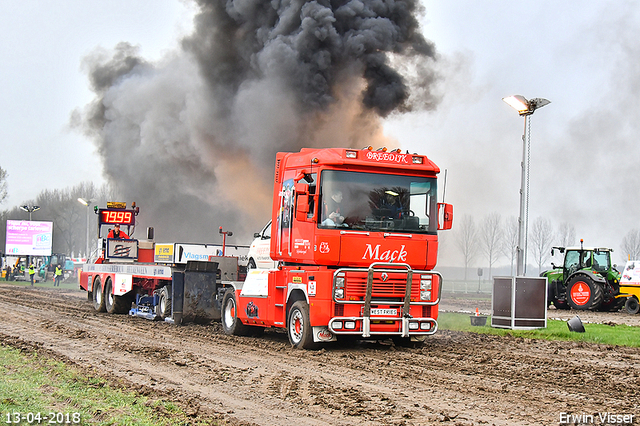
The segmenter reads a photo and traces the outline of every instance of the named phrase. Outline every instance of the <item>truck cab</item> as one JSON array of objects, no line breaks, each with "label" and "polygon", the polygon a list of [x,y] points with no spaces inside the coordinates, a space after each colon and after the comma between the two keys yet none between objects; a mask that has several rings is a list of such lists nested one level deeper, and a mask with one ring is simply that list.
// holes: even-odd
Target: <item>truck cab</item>
[{"label": "truck cab", "polygon": [[405,340],[435,333],[442,278],[435,270],[438,244],[437,231],[451,228],[454,213],[451,205],[437,202],[437,175],[440,169],[424,155],[363,149],[304,149],[297,153],[278,153],[276,159],[270,240],[270,258],[280,264],[276,270],[249,272],[246,282],[235,285],[235,294],[226,295],[223,301],[223,329],[232,335],[248,327],[285,327],[293,347],[310,348],[321,342],[335,340],[337,335],[358,335],[364,338],[395,337]]}]

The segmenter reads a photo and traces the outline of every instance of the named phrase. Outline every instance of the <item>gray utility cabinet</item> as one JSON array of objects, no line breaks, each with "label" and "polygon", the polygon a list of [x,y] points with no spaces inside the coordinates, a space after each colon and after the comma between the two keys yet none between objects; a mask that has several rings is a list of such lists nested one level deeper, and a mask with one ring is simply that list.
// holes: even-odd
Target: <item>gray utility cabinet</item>
[{"label": "gray utility cabinet", "polygon": [[492,293],[492,305],[491,326],[495,328],[525,329],[546,328],[547,324],[547,279],[543,277],[525,277],[521,276],[511,277],[494,277]]}]

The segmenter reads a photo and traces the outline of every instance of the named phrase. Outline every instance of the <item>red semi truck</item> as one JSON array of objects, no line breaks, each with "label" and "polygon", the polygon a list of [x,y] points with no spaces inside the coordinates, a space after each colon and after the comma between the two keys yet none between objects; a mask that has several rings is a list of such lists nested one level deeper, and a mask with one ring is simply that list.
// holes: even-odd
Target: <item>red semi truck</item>
[{"label": "red semi truck", "polygon": [[304,149],[298,153],[277,153],[275,169],[270,255],[280,265],[274,270],[250,270],[244,282],[233,282],[223,297],[221,321],[226,334],[241,334],[251,332],[253,327],[285,328],[293,347],[310,348],[324,342],[336,340],[337,336],[358,336],[362,338],[392,338],[404,342],[436,332],[442,277],[432,269],[436,266],[438,243],[437,230],[452,228],[453,210],[451,205],[437,202],[437,175],[440,169],[424,155],[369,149]]},{"label": "red semi truck", "polygon": [[[385,150],[331,149],[304,149],[296,153],[278,153],[276,157],[273,196],[270,255],[278,267],[269,270],[249,269],[245,277],[235,256],[203,255],[185,257],[198,260],[178,263],[183,257],[183,244],[155,244],[151,237],[143,241],[102,239],[103,254],[96,262],[85,265],[79,279],[81,288],[86,290],[96,310],[135,315],[177,323],[185,322],[190,313],[205,314],[208,319],[220,319],[225,333],[241,335],[271,327],[286,329],[292,346],[305,349],[346,336],[368,339],[393,339],[401,343],[422,338],[437,331],[438,306],[443,283],[442,276],[434,270],[437,258],[438,230],[450,229],[453,221],[453,206],[437,202],[437,177],[439,169],[427,156]],[[128,210],[121,207],[96,210],[100,217],[98,228],[118,223],[133,226],[138,209]]]}]

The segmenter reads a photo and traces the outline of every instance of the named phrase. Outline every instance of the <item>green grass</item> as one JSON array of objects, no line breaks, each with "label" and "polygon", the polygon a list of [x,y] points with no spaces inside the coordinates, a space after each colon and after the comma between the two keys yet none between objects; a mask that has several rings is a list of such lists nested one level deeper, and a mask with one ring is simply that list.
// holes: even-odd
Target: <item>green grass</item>
[{"label": "green grass", "polygon": [[[153,399],[112,386],[103,379],[88,377],[60,362],[38,356],[37,353],[25,354],[15,349],[0,345],[0,424],[13,423],[14,418],[12,413],[33,414],[40,413],[42,417],[55,413],[62,413],[65,422],[69,420],[71,424],[120,425],[173,425],[212,424],[210,419],[199,422],[187,416],[176,403]],[[29,424],[26,420],[19,424]],[[49,424],[49,420],[40,423]],[[30,423],[37,424],[37,420]]]},{"label": "green grass", "polygon": [[490,327],[491,318],[487,317],[487,326],[471,326],[469,314],[457,313],[440,313],[438,318],[439,330],[445,330],[464,331],[484,334],[503,335],[536,339],[575,341],[634,347],[640,347],[640,327],[635,327],[623,325],[592,324],[584,323],[585,333],[570,332],[566,322],[559,320],[547,320],[547,328],[528,330],[514,330]]},{"label": "green grass", "polygon": [[[68,290],[75,290],[79,289],[79,286],[77,278],[70,278],[69,280],[62,282],[59,287],[54,287],[54,281],[47,281],[36,283],[35,282],[34,287],[43,288],[58,288]],[[30,287],[30,281],[6,281],[2,278],[0,281],[1,284],[7,284],[14,285],[22,287]]]}]

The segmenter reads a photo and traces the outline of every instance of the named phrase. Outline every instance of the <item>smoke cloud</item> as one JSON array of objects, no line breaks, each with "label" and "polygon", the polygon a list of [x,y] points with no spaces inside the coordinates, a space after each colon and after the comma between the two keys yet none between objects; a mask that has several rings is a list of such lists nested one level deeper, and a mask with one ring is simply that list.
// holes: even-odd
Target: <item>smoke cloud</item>
[{"label": "smoke cloud", "polygon": [[218,226],[234,232],[232,243],[246,244],[269,218],[276,151],[296,151],[303,147],[357,147],[395,144],[383,137],[381,125],[383,117],[403,112],[434,109],[439,100],[433,87],[438,78],[434,70],[436,48],[421,35],[417,18],[423,11],[417,0],[272,0],[198,0],[199,13],[195,17],[193,33],[181,41],[181,48],[155,63],[144,60],[135,46],[122,42],[110,50],[96,49],[82,62],[96,96],[92,103],[74,114],[73,123],[95,139],[104,164],[104,173],[126,201],[136,201],[140,208],[139,224],[156,227],[156,239],[201,242],[219,242]]}]

